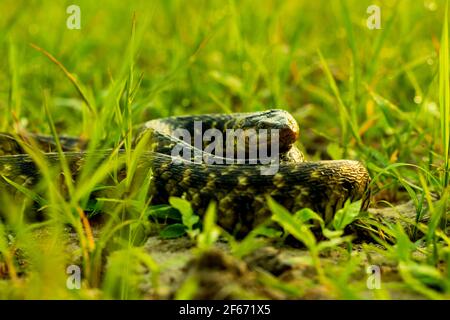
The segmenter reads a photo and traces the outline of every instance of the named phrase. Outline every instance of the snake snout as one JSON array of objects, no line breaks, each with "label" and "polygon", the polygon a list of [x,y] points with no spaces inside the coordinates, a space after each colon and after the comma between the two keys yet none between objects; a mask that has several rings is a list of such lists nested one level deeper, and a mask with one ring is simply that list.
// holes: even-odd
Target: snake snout
[{"label": "snake snout", "polygon": [[[293,117],[292,115],[283,110],[270,110],[255,116],[249,117],[242,126],[256,129],[261,133],[259,130],[267,130],[268,135],[273,138],[277,137],[280,150],[280,152],[284,152],[290,149],[290,148],[299,137],[299,125]],[[279,131],[277,133],[273,130]]]}]

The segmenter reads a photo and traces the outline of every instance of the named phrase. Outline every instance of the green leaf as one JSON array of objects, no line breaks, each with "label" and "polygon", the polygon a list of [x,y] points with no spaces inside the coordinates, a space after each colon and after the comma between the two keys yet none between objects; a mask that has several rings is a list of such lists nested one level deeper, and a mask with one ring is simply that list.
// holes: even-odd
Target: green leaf
[{"label": "green leaf", "polygon": [[1,178],[2,178],[9,184],[15,188],[26,196],[38,203],[42,207],[48,204],[48,202],[43,198],[33,191],[9,179],[5,176],[2,175]]},{"label": "green leaf", "polygon": [[337,238],[341,236],[344,232],[343,230],[331,230],[327,228],[323,228],[322,231],[323,235],[329,239]]},{"label": "green leaf", "polygon": [[170,219],[178,221],[182,220],[180,212],[174,208],[168,205],[154,205],[149,207],[146,212],[147,216],[151,216],[156,218],[159,219]]},{"label": "green leaf", "polygon": [[443,188],[447,187],[450,179],[450,104],[450,82],[449,75],[450,71],[449,60],[449,47],[450,47],[448,39],[449,35],[448,30],[448,1],[446,1],[444,20],[442,30],[440,47],[439,52],[439,99],[440,113],[441,135],[443,151],[444,163]]},{"label": "green leaf", "polygon": [[298,240],[302,242],[310,249],[314,248],[316,244],[316,240],[313,234],[306,225],[295,219],[284,207],[279,204],[268,195],[267,199],[269,207],[273,214],[272,219],[282,226],[284,229]]},{"label": "green leaf", "polygon": [[7,252],[8,248],[7,238],[7,234],[3,224],[0,221],[0,253],[4,253]]},{"label": "green leaf", "polygon": [[259,235],[264,236],[270,238],[278,238],[282,236],[282,231],[274,228],[266,227],[262,226],[264,227],[259,227],[255,229],[254,230],[256,235]]},{"label": "green leaf", "polygon": [[308,221],[309,220],[314,220],[319,221],[319,222],[322,226],[324,222],[323,220],[317,213],[312,210],[308,208],[305,208],[298,211],[294,214],[295,219],[302,223],[304,223]]},{"label": "green leaf", "polygon": [[189,230],[193,229],[194,225],[199,222],[199,216],[195,215],[193,211],[190,203],[186,200],[180,198],[174,197],[170,197],[169,200],[170,205],[181,213],[182,218],[182,222]]},{"label": "green leaf", "polygon": [[410,261],[412,252],[416,249],[416,247],[409,237],[405,232],[403,228],[400,223],[395,224],[392,229],[395,239],[396,239],[396,243],[394,247],[395,250],[397,255],[397,259],[400,261],[406,262]]},{"label": "green leaf", "polygon": [[339,245],[348,241],[350,241],[351,237],[349,236],[350,237],[334,238],[330,240],[320,242],[317,247],[318,251],[321,251],[328,248],[334,248]]},{"label": "green leaf", "polygon": [[175,299],[178,300],[190,300],[195,298],[195,295],[199,288],[199,280],[198,278],[193,276],[189,276],[182,284],[177,291],[175,295]]},{"label": "green leaf", "polygon": [[216,242],[220,234],[220,230],[216,224],[216,202],[211,202],[207,209],[204,220],[203,227],[203,231],[198,237],[198,244],[200,248],[204,249],[208,248]]},{"label": "green leaf", "polygon": [[178,223],[174,224],[172,224],[165,227],[160,233],[160,237],[166,239],[171,239],[180,237],[186,234],[186,229],[187,229],[185,225]]},{"label": "green leaf", "polygon": [[405,267],[415,278],[419,280],[423,283],[427,285],[432,285],[441,287],[445,286],[445,279],[438,269],[429,265],[422,265],[414,263],[405,263]]},{"label": "green leaf", "polygon": [[241,258],[251,253],[267,244],[267,243],[264,239],[260,237],[256,237],[254,234],[250,233],[247,237],[245,237],[242,241],[238,242],[230,235],[231,239],[230,237],[229,241],[232,253],[235,257]]},{"label": "green leaf", "polygon": [[342,230],[348,225],[354,221],[359,216],[361,205],[361,200],[352,203],[348,200],[345,204],[343,208],[339,209],[336,213],[333,219],[333,227],[337,230]]}]

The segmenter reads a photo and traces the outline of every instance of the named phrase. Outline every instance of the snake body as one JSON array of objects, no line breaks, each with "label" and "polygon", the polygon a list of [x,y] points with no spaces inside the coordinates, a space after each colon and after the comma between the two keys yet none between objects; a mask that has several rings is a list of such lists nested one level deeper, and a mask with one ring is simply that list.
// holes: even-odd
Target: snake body
[{"label": "snake body", "polygon": [[[311,208],[323,216],[328,223],[339,208],[348,200],[354,201],[362,199],[361,209],[367,209],[369,201],[368,189],[370,178],[366,168],[358,161],[348,160],[307,162],[294,144],[299,135],[298,124],[290,114],[282,110],[271,110],[262,112],[229,114],[215,114],[162,118],[149,121],[142,126],[134,141],[134,148],[143,143],[145,149],[139,156],[137,171],[142,178],[151,172],[151,181],[148,195],[154,204],[167,203],[170,196],[182,197],[190,202],[195,212],[202,216],[211,200],[217,202],[217,224],[228,230],[247,232],[270,216],[266,195],[269,195],[291,212],[304,208]],[[245,134],[253,131],[249,129],[265,129],[267,147],[271,145],[270,138],[275,130],[279,138],[279,164],[274,174],[260,174],[267,164],[260,159],[250,159],[248,151],[243,158],[231,159],[222,154],[217,156],[202,150],[204,146],[195,145],[194,137],[199,129],[202,135],[210,129],[215,129],[225,134],[228,129],[239,129]],[[24,142],[9,134],[0,134],[0,190],[12,190],[11,182],[29,188],[35,186],[40,177],[40,172],[32,157],[25,152]],[[63,137],[59,139],[74,180],[82,169],[86,155],[105,159],[110,151],[99,151],[92,155],[85,152],[88,143],[76,138]],[[41,150],[50,167],[58,167],[60,160],[53,138],[37,134],[27,137]],[[177,145],[185,148],[192,155],[187,159],[173,156],[173,150]],[[192,141],[182,140],[174,134],[180,127],[190,133]],[[233,156],[239,155],[238,147],[233,145]],[[250,139],[244,140],[247,151],[251,143]],[[196,121],[201,121],[202,128],[195,127]],[[122,175],[126,175],[126,169],[122,169]],[[198,162],[198,157],[207,161]],[[214,164],[207,160],[215,159]],[[228,142],[224,140],[222,146]]]}]

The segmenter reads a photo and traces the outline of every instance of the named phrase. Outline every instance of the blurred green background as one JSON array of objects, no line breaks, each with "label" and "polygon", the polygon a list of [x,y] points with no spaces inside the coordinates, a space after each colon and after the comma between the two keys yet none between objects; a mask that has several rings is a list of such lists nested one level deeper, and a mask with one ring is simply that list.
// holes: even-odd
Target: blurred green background
[{"label": "blurred green background", "polygon": [[[291,110],[298,120],[304,133],[302,141],[313,153],[322,140],[312,141],[322,136],[329,142],[348,143],[349,139],[336,139],[341,133],[338,104],[319,59],[318,50],[322,53],[338,86],[344,103],[351,111],[355,124],[365,143],[382,153],[382,147],[388,148],[385,156],[390,157],[403,142],[409,142],[410,134],[402,140],[381,145],[380,137],[391,136],[408,125],[398,114],[381,115],[382,109],[374,103],[371,91],[391,101],[402,112],[420,114],[417,120],[424,130],[438,119],[437,90],[434,86],[437,67],[437,54],[444,10],[444,1],[253,1],[13,1],[3,0],[0,4],[2,15],[0,26],[1,49],[0,78],[0,112],[4,115],[12,109],[31,131],[47,132],[48,128],[41,120],[42,90],[48,88],[53,98],[53,115],[60,131],[81,135],[81,100],[63,73],[52,63],[28,44],[33,43],[52,54],[85,85],[99,109],[111,108],[103,99],[105,92],[126,64],[133,14],[137,23],[135,65],[135,78],[143,77],[133,106],[135,122],[175,114],[260,110],[277,107]],[[66,8],[72,4],[80,5],[81,13],[81,30],[68,30]],[[377,4],[381,9],[381,30],[369,30],[366,25],[368,5]],[[427,138],[422,131],[420,137],[413,135],[417,145]],[[9,124],[2,116],[1,129],[10,130]],[[411,156],[411,149],[396,151],[407,157]],[[431,130],[428,142],[434,137]]]}]

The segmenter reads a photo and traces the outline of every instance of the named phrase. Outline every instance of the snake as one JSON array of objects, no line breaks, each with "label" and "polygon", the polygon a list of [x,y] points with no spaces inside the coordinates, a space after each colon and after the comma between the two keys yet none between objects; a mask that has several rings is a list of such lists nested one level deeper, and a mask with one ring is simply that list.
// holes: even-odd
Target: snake
[{"label": "snake", "polygon": [[[139,153],[134,175],[141,177],[151,177],[147,193],[150,204],[168,204],[170,197],[180,197],[190,202],[194,212],[203,217],[211,201],[216,203],[217,224],[227,230],[247,233],[268,219],[271,215],[268,199],[268,195],[291,213],[306,208],[312,209],[329,224],[335,213],[344,206],[347,201],[361,201],[361,210],[368,209],[370,198],[370,176],[365,166],[358,160],[333,160],[307,161],[296,144],[300,135],[299,125],[290,113],[281,109],[271,109],[265,111],[234,113],[219,113],[177,116],[153,119],[146,122],[136,131],[131,147],[132,152]],[[125,157],[127,152],[124,148],[99,150],[94,152],[89,148],[89,141],[78,137],[58,136],[60,150],[53,136],[29,133],[21,136],[16,134],[0,133],[0,192],[19,193],[18,188],[36,189],[43,174],[29,150],[38,151],[50,168],[59,167],[63,155],[75,184],[83,169],[88,157],[98,158],[99,163],[115,151]],[[262,142],[257,146],[276,151],[274,156],[260,157],[260,153],[250,154],[249,150],[256,142]],[[217,141],[215,151],[207,150],[207,142],[213,141],[212,136],[197,143],[196,138],[208,136],[213,131],[217,140],[222,133],[223,141]],[[126,164],[118,173],[119,180],[128,174]],[[228,137],[228,132],[239,132],[239,135]],[[173,154],[176,147],[184,153]],[[185,137],[180,136],[180,132],[185,132]],[[225,154],[226,145],[230,147]],[[269,167],[273,172],[267,173]]]}]

